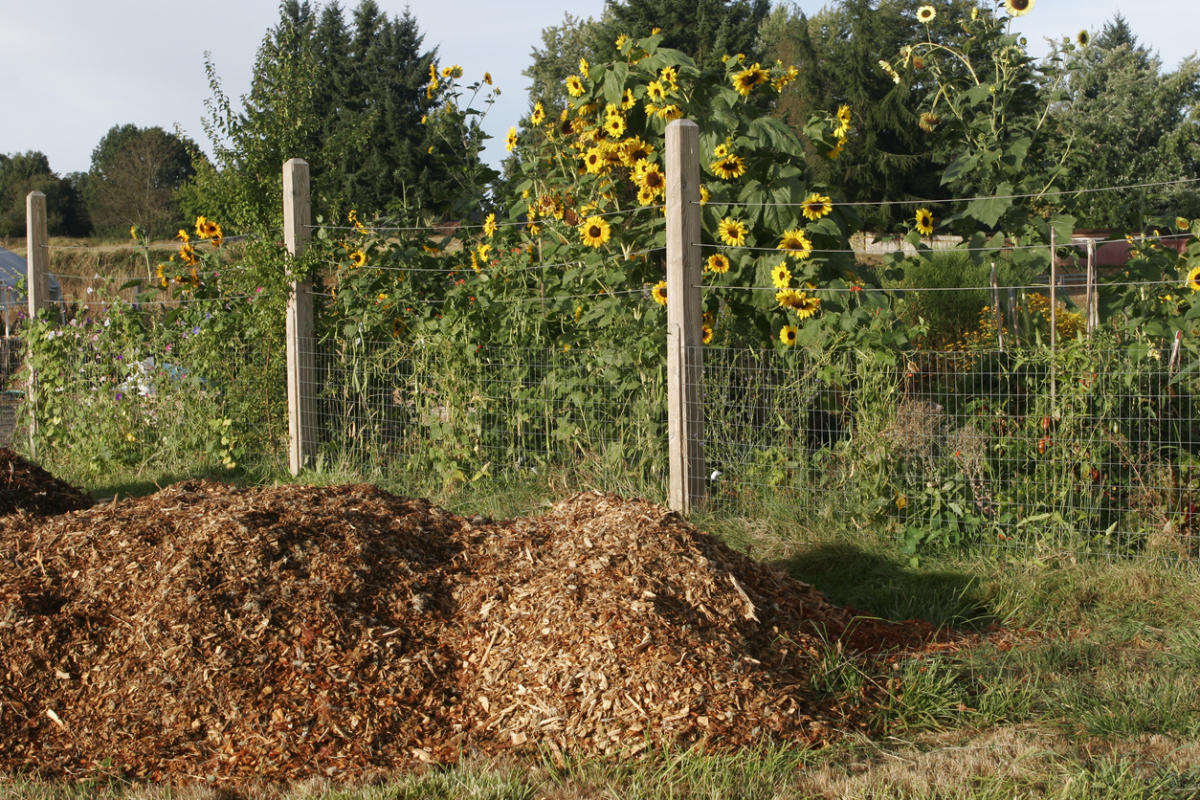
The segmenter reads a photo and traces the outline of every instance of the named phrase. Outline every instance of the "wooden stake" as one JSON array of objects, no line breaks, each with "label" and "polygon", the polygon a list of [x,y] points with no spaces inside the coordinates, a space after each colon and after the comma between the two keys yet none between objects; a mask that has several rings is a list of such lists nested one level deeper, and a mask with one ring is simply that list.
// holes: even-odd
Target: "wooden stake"
[{"label": "wooden stake", "polygon": [[[50,304],[48,284],[48,239],[45,194],[39,191],[34,191],[27,194],[26,200],[27,284],[28,313],[31,321],[37,318],[39,311]],[[37,457],[37,426],[38,390],[35,373],[31,372],[25,386],[26,400],[30,407],[29,448],[31,456]]]},{"label": "wooden stake", "polygon": [[701,233],[699,197],[699,127],[691,120],[676,120],[667,125],[665,165],[666,189],[667,349],[669,449],[669,508],[687,515],[705,494],[705,465],[703,447],[703,413],[701,387],[702,368],[701,253],[699,244]]},{"label": "wooden stake", "polygon": [[[317,429],[314,383],[315,377],[313,350],[313,307],[311,281],[293,281],[289,288],[286,319],[287,394],[289,429],[289,469],[294,476],[309,465],[314,451]],[[309,194],[309,164],[301,159],[290,159],[283,166],[284,242],[289,253],[294,259],[301,255],[310,237],[311,212]]]}]

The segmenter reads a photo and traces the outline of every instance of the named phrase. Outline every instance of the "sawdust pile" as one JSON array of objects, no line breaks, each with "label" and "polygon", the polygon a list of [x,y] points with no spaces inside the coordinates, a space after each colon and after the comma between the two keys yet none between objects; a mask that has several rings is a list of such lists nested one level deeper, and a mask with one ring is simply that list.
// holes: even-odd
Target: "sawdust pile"
[{"label": "sawdust pile", "polygon": [[928,624],[867,623],[826,601],[816,590],[732,551],[657,505],[600,494],[573,495],[542,516],[502,522],[458,517],[425,501],[396,497],[372,486],[236,488],[209,482],[186,482],[155,494],[40,520],[17,514],[0,522],[0,768],[67,776],[107,770],[155,780],[212,777],[225,781],[347,775],[533,746],[573,753],[630,753],[664,741],[729,749],[771,737],[813,743],[857,722],[846,709],[813,695],[809,680],[815,661],[831,641],[861,652],[918,645],[934,636]]}]

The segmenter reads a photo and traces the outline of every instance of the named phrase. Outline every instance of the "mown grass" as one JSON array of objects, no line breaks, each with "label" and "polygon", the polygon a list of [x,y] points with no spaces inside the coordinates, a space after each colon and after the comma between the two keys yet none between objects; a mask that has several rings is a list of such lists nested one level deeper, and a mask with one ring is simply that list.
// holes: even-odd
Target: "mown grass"
[{"label": "mown grass", "polygon": [[[349,785],[318,781],[292,785],[240,787],[236,793],[202,784],[173,788],[108,782],[74,783],[0,779],[0,796],[33,800],[92,797],[214,800],[227,797],[362,800],[436,798],[672,800],[676,798],[1063,798],[1200,798],[1200,569],[1152,561],[1076,561],[1070,554],[1025,561],[1017,553],[946,553],[926,557],[915,567],[895,542],[869,529],[817,526],[765,498],[755,519],[699,513],[692,519],[700,527],[868,615],[892,619],[921,618],[974,635],[959,647],[900,661],[885,678],[869,675],[834,647],[810,679],[813,690],[829,696],[855,697],[869,680],[880,699],[871,735],[847,734],[818,749],[771,744],[730,754],[667,750],[621,762],[594,758],[557,760],[548,754],[527,754],[500,761],[467,758],[455,765]],[[532,475],[526,479],[434,488],[378,481],[392,492],[426,495],[457,513],[503,518],[539,512],[580,484]],[[301,476],[304,482],[336,483],[359,479],[349,472]],[[283,474],[243,475],[261,482],[288,480]]]}]

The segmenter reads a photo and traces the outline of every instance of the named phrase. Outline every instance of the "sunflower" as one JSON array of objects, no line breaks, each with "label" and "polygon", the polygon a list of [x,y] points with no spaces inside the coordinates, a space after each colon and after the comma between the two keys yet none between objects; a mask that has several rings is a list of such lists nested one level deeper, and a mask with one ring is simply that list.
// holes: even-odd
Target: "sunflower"
[{"label": "sunflower", "polygon": [[701,185],[699,191],[699,201],[701,206],[707,205],[711,197],[711,193],[705,185]]},{"label": "sunflower", "polygon": [[655,204],[656,199],[656,195],[643,187],[638,189],[636,198],[640,206],[650,206]]},{"label": "sunflower", "polygon": [[483,233],[489,238],[493,237],[497,230],[496,218],[494,213],[489,213],[485,219],[483,226]]},{"label": "sunflower", "polygon": [[845,137],[839,137],[836,144],[833,148],[826,152],[828,158],[835,160],[839,157],[843,150],[845,145],[846,139]]},{"label": "sunflower", "polygon": [[580,58],[578,66],[579,67],[579,71],[584,78],[590,78],[590,68],[589,63],[586,58]]},{"label": "sunflower", "polygon": [[720,274],[728,273],[731,267],[731,263],[728,257],[721,253],[714,253],[707,258],[705,266],[705,270],[709,272]]},{"label": "sunflower", "polygon": [[746,165],[742,158],[735,154],[730,154],[713,161],[710,165],[710,169],[719,177],[723,179],[728,180],[742,176],[746,171]]},{"label": "sunflower", "polygon": [[775,266],[771,272],[771,279],[774,286],[779,289],[788,289],[792,278],[792,274],[785,259]]},{"label": "sunflower", "polygon": [[363,266],[366,262],[366,256],[364,252],[360,250],[357,250],[350,253],[349,260],[352,267],[357,268]]},{"label": "sunflower", "polygon": [[928,24],[934,20],[936,16],[936,9],[931,5],[921,5],[918,9],[916,14],[918,21],[924,24]]},{"label": "sunflower", "polygon": [[851,108],[847,105],[841,105],[838,109],[836,116],[838,125],[834,132],[835,136],[841,138],[847,134],[850,128],[851,120]]},{"label": "sunflower", "polygon": [[748,230],[746,225],[743,221],[725,217],[718,224],[718,236],[726,245],[739,247],[744,246]]},{"label": "sunflower", "polygon": [[655,104],[663,102],[666,98],[668,92],[661,82],[657,81],[651,81],[646,88],[646,94]]},{"label": "sunflower", "polygon": [[777,303],[781,308],[788,309],[798,309],[802,302],[802,293],[790,288],[786,288],[776,292],[775,298]]},{"label": "sunflower", "polygon": [[901,81],[901,77],[899,74],[889,62],[885,60],[880,60],[878,63],[881,69],[883,69],[889,76],[892,80],[894,84],[899,84]]},{"label": "sunflower", "polygon": [[932,132],[941,121],[939,116],[932,112],[927,112],[922,113],[919,119],[918,126],[920,129],[928,133]]},{"label": "sunflower", "polygon": [[1193,292],[1200,291],[1200,265],[1197,265],[1190,270],[1187,275],[1186,284]]},{"label": "sunflower", "polygon": [[569,95],[573,97],[579,97],[584,94],[585,89],[579,76],[575,75],[571,75],[566,78],[565,84]]},{"label": "sunflower", "polygon": [[813,247],[811,242],[804,231],[800,229],[792,229],[784,233],[776,249],[782,250],[801,259],[808,258],[811,254]]},{"label": "sunflower", "polygon": [[667,305],[667,286],[666,281],[660,281],[651,288],[651,296],[654,301],[661,305]]},{"label": "sunflower", "polygon": [[194,265],[200,262],[193,245],[189,243],[184,243],[180,246],[179,253],[180,258],[186,265]]},{"label": "sunflower", "polygon": [[1177,216],[1175,220],[1176,228],[1182,231],[1188,230],[1191,226],[1191,222],[1187,217]]},{"label": "sunflower", "polygon": [[223,232],[219,224],[215,223],[211,223],[213,230],[208,237],[209,242],[215,247],[219,247],[223,241]]},{"label": "sunflower", "polygon": [[620,115],[609,115],[606,119],[603,125],[603,129],[608,136],[613,139],[618,139],[624,132],[626,128],[626,122]]},{"label": "sunflower", "polygon": [[784,325],[779,332],[779,339],[784,345],[791,346],[795,344],[797,340],[798,330],[795,326],[789,325]]},{"label": "sunflower", "polygon": [[511,152],[516,148],[518,139],[518,132],[516,127],[511,127],[506,136],[506,151]]},{"label": "sunflower", "polygon": [[1081,47],[1087,47],[1090,41],[1090,33],[1085,29],[1078,32],[1076,39],[1077,44]]},{"label": "sunflower", "polygon": [[920,208],[915,215],[915,225],[918,232],[925,236],[932,235],[934,229],[933,225],[934,219],[932,212],[925,208]]},{"label": "sunflower", "polygon": [[643,160],[638,162],[639,167],[637,179],[640,187],[656,195],[660,195],[665,194],[665,176],[658,164],[651,163]]},{"label": "sunflower", "polygon": [[770,80],[769,72],[763,68],[757,62],[751,66],[732,75],[731,81],[736,91],[743,96],[748,96],[754,88]]},{"label": "sunflower", "polygon": [[181,228],[178,231],[176,238],[182,242],[186,243],[190,241],[190,235],[186,230]]},{"label": "sunflower", "polygon": [[683,118],[683,110],[676,104],[672,103],[661,107],[656,112],[657,116],[669,122]]},{"label": "sunflower", "polygon": [[606,160],[603,154],[600,147],[592,147],[582,156],[585,166],[586,172],[593,174],[600,174],[605,166]]},{"label": "sunflower", "polygon": [[659,80],[667,91],[675,91],[677,87],[678,74],[676,68],[672,66],[667,66],[660,69],[659,74]]},{"label": "sunflower", "polygon": [[607,242],[611,235],[611,229],[609,223],[600,216],[594,215],[587,218],[580,227],[582,241],[586,245],[594,248],[598,248]]},{"label": "sunflower", "polygon": [[1011,16],[1022,16],[1028,13],[1032,10],[1035,0],[1004,0],[1004,7]]},{"label": "sunflower", "polygon": [[530,123],[535,126],[542,124],[544,122],[546,114],[543,104],[540,101],[535,104],[530,116]]},{"label": "sunflower", "polygon": [[800,294],[800,303],[796,310],[798,318],[802,319],[806,319],[812,316],[819,310],[821,303],[820,299],[802,292]]},{"label": "sunflower", "polygon": [[629,41],[627,34],[620,34],[614,42],[615,46],[618,51],[623,51],[626,47]]},{"label": "sunflower", "polygon": [[626,88],[623,94],[621,104],[620,103],[621,109],[626,111],[634,107],[637,101],[631,89]]},{"label": "sunflower", "polygon": [[720,159],[724,158],[730,154],[730,142],[727,140],[713,148],[713,157],[716,159]]},{"label": "sunflower", "polygon": [[832,209],[831,197],[814,192],[805,199],[802,204],[802,212],[806,219],[815,221],[830,213]]},{"label": "sunflower", "polygon": [[654,151],[654,147],[637,136],[633,136],[625,141],[621,146],[622,150],[621,154],[622,162],[629,166],[636,165],[639,161],[647,159]]},{"label": "sunflower", "polygon": [[211,221],[203,216],[198,216],[195,223],[195,229],[197,234],[200,238],[205,239],[214,234],[218,226],[215,221]]},{"label": "sunflower", "polygon": [[701,326],[701,340],[702,344],[710,344],[714,335],[714,331],[711,325],[705,324]]}]

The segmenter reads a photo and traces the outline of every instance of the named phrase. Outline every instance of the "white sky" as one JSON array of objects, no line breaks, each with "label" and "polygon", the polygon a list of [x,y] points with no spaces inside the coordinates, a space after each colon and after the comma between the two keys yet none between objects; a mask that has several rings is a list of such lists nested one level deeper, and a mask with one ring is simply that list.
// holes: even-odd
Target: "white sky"
[{"label": "white sky", "polygon": [[[0,85],[4,90],[4,113],[0,117],[0,154],[39,150],[48,156],[52,170],[60,174],[89,169],[91,151],[111,126],[129,123],[180,129],[207,150],[208,142],[201,125],[205,99],[211,96],[203,68],[204,51],[210,51],[226,94],[235,100],[248,90],[254,57],[265,32],[279,20],[278,5],[274,0],[109,0],[103,4],[88,0],[0,0]],[[503,134],[526,110],[527,80],[521,75],[535,46],[541,48],[540,29],[561,23],[566,12],[581,18],[599,16],[604,0],[577,0],[567,3],[538,0],[377,0],[384,13],[398,15],[410,7],[425,38],[425,50],[437,45],[441,64],[461,63],[467,83],[489,70],[503,92],[484,124],[494,138],[484,156],[495,164],[503,154]],[[1119,10],[1143,44],[1158,52],[1169,70],[1198,48],[1188,9],[1195,0],[1037,0],[1034,9],[1015,26],[1028,36],[1033,54],[1045,53],[1044,37],[1074,36],[1083,27],[1096,32]],[[826,0],[801,0],[797,5],[811,15],[826,4]],[[343,0],[347,18],[358,0]]]}]

